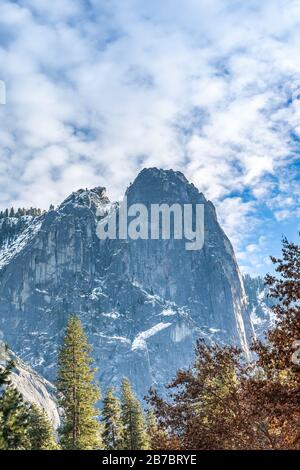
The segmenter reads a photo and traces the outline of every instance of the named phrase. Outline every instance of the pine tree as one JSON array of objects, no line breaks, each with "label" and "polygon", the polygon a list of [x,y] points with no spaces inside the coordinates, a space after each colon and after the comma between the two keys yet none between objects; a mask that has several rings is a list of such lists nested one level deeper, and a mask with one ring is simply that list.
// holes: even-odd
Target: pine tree
[{"label": "pine tree", "polygon": [[30,448],[30,440],[28,434],[29,406],[24,402],[21,394],[10,384],[5,386],[5,389],[0,399],[0,449],[5,450],[25,450]]},{"label": "pine tree", "polygon": [[[5,365],[0,367],[0,449],[8,450],[25,449],[29,447],[29,442],[27,433],[28,415],[28,406],[25,404],[21,395],[12,385],[10,381],[10,375],[14,367],[14,361],[8,360]],[[8,349],[5,346],[5,351]]]},{"label": "pine tree", "polygon": [[[6,384],[10,383],[10,374],[15,365],[14,361],[13,360],[9,360],[5,365],[4,367],[1,367],[0,372],[0,387]],[[7,348],[5,348],[5,351],[7,351]]]},{"label": "pine tree", "polygon": [[91,350],[81,324],[79,318],[73,315],[68,322],[64,339],[59,355],[57,388],[59,393],[59,401],[64,413],[64,417],[63,424],[60,430],[61,440],[61,444],[64,449],[71,449],[87,450],[98,449],[102,447],[99,421],[97,420],[99,413],[95,406],[100,397],[100,391],[94,382],[94,374],[95,370],[91,367],[92,361],[90,354]]},{"label": "pine tree", "polygon": [[143,414],[140,403],[136,398],[131,387],[129,380],[125,378],[122,383],[122,397],[121,401],[122,419],[124,431],[124,449],[129,450],[141,450],[150,448],[145,428],[145,423]]},{"label": "pine tree", "polygon": [[123,427],[121,417],[121,407],[120,402],[114,394],[114,389],[109,389],[104,399],[103,404],[102,417],[103,427],[103,431],[102,436],[106,450],[118,450],[122,449],[123,441]]},{"label": "pine tree", "polygon": [[0,449],[9,450],[53,450],[58,448],[54,438],[52,426],[44,411],[36,406],[25,402],[22,396],[11,383],[10,375],[15,365],[14,360],[8,360],[5,366],[0,368],[0,388],[1,392],[0,399]]},{"label": "pine tree", "polygon": [[145,418],[146,424],[146,430],[148,438],[149,444],[149,449],[156,450],[164,449],[168,448],[168,437],[166,432],[163,428],[159,423],[156,417],[152,407],[147,410]]},{"label": "pine tree", "polygon": [[30,450],[58,450],[59,446],[57,444],[55,439],[52,425],[44,410],[35,405],[32,405],[29,411],[28,422],[28,435],[30,442]]}]

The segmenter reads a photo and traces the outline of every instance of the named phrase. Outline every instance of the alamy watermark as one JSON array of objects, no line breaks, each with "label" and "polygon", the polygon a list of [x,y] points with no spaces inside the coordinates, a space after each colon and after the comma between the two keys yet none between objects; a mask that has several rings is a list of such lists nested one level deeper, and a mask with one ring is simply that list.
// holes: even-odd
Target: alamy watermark
[{"label": "alamy watermark", "polygon": [[6,90],[5,81],[4,83],[1,79],[0,81],[0,105],[5,105],[6,103]]},{"label": "alamy watermark", "polygon": [[[169,205],[165,203],[161,204],[152,204],[148,206],[144,204],[136,203],[129,206],[126,196],[118,208],[112,207],[108,214],[100,220],[97,226],[97,235],[102,240],[108,239],[155,240],[168,240],[172,239],[177,240],[185,240],[185,249],[189,251],[202,250],[204,243],[204,204],[182,204],[176,203]],[[101,209],[97,216],[103,216]]]}]

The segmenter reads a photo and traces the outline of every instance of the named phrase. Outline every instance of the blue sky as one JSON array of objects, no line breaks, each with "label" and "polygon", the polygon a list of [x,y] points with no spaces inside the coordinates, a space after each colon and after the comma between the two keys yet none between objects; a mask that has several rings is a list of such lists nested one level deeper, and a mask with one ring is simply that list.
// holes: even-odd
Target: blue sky
[{"label": "blue sky", "polygon": [[286,235],[296,240],[300,225],[299,153],[300,147],[300,0],[150,0],[52,0],[48,3],[38,0],[0,1],[0,79],[7,83],[7,104],[0,107],[0,207],[33,205],[47,208],[51,202],[58,203],[71,192],[81,187],[107,186],[112,199],[118,199],[141,168],[151,166],[179,169],[216,205],[220,221],[233,243],[243,272],[263,274],[270,269],[268,254],[279,254],[281,236]]}]

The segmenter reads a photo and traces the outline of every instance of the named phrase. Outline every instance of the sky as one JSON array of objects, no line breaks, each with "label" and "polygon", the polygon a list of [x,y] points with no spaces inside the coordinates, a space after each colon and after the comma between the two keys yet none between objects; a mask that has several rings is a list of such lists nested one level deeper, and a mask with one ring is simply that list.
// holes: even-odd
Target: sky
[{"label": "sky", "polygon": [[154,167],[179,169],[215,204],[220,222],[233,244],[242,271],[255,275],[271,270],[269,254],[279,255],[282,235],[297,241],[300,228],[300,53],[300,0],[52,0],[48,2],[38,0],[0,1],[0,79],[6,83],[6,105],[0,105],[0,208],[26,206],[49,207],[50,203],[58,204],[73,191],[83,187],[106,186],[111,199],[121,199],[126,188],[143,167]]}]

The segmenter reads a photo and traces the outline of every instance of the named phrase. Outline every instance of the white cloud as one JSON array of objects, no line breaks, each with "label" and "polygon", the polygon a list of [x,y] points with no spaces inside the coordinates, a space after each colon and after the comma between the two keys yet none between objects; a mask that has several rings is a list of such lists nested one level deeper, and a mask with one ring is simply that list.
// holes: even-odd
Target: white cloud
[{"label": "white cloud", "polygon": [[[0,163],[1,207],[14,204],[48,206],[50,202],[57,203],[70,192],[81,186],[107,185],[113,197],[120,197],[128,184],[142,167],[153,165],[181,170],[216,204],[223,224],[238,250],[248,243],[247,235],[259,225],[259,214],[255,216],[258,205],[266,205],[279,221],[285,218],[299,205],[299,194],[287,203],[294,181],[287,169],[294,158],[295,143],[290,133],[300,136],[300,104],[297,98],[300,70],[298,47],[300,39],[300,7],[298,1],[268,0],[262,1],[204,0],[172,0],[144,2],[133,0],[103,2],[95,1],[65,0],[46,2],[23,0],[14,3],[1,0],[0,49],[1,77],[7,84],[7,105],[0,107]],[[279,192],[285,196],[276,208],[271,203]],[[251,195],[250,200],[241,196],[246,191]]]}]

